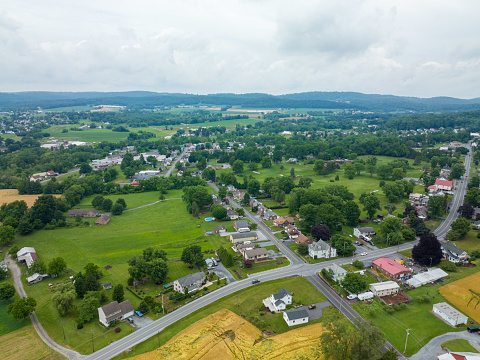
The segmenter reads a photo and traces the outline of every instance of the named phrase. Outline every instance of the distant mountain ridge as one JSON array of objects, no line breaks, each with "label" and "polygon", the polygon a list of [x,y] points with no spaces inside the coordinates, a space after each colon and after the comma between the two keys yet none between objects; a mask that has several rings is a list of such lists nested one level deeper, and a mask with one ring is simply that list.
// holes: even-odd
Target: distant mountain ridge
[{"label": "distant mountain ridge", "polygon": [[468,111],[480,109],[480,98],[468,99],[462,99],[447,97],[422,98],[390,95],[370,94],[355,92],[309,92],[278,95],[273,95],[262,93],[249,93],[243,94],[223,93],[203,95],[175,93],[161,93],[146,91],[107,92],[61,92],[30,91],[26,92],[0,93],[0,106],[1,110],[30,109],[41,108],[45,109],[58,107],[107,104],[114,105],[122,105],[136,109],[158,106],[201,105],[213,105],[276,108],[306,108],[347,109],[384,112],[401,111],[428,112]]}]

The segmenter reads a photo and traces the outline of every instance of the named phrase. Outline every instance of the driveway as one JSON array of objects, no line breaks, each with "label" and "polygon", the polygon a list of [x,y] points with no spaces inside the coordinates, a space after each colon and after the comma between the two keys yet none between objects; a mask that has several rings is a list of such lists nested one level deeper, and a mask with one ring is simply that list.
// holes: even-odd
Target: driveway
[{"label": "driveway", "polygon": [[332,306],[331,302],[327,300],[322,302],[316,303],[316,308],[314,309],[309,310],[307,306],[300,307],[306,310],[307,310],[309,317],[309,321],[311,320],[315,320],[321,318],[323,310],[324,309],[329,306]]},{"label": "driveway", "polygon": [[153,323],[153,320],[152,320],[146,316],[138,317],[140,316],[134,315],[130,318],[132,319],[131,325],[137,330],[150,324]]},{"label": "driveway", "polygon": [[209,270],[209,271],[214,273],[220,277],[220,278],[224,278],[226,277],[228,281],[228,283],[233,283],[231,282],[237,281],[235,279],[230,272],[226,269],[224,265],[218,262],[216,266]]},{"label": "driveway", "polygon": [[475,333],[470,333],[466,330],[461,332],[453,332],[444,334],[437,337],[433,339],[429,342],[418,352],[409,359],[412,360],[436,360],[439,355],[447,353],[443,349],[442,351],[441,345],[442,343],[450,340],[459,339],[465,339],[474,347],[480,352],[480,336]]}]

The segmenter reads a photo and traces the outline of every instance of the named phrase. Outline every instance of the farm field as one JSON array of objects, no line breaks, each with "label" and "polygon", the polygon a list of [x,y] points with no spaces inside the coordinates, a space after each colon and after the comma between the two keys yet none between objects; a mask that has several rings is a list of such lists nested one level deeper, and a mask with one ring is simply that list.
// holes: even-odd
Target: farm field
[{"label": "farm field", "polygon": [[[261,330],[273,331],[278,335],[291,330],[282,318],[282,314],[270,314],[260,315],[259,310],[263,300],[272,294],[277,292],[281,288],[285,288],[294,293],[293,302],[305,304],[320,302],[325,300],[324,296],[307,280],[300,277],[295,278],[283,279],[258,284],[254,286],[223,298],[191,314],[187,317],[164,329],[159,335],[160,343],[164,344],[189,326],[222,309],[227,309],[239,316],[244,315],[244,319],[251,323],[257,328]],[[155,336],[134,347],[129,355],[125,354],[116,357],[120,359],[128,358],[154,350],[158,348],[159,340]],[[337,311],[330,307],[325,309],[322,318],[329,314],[337,313]],[[321,319],[304,325],[299,329],[307,329],[311,324],[320,323]]]},{"label": "farm field", "polygon": [[[250,118],[246,119],[240,119],[224,120],[208,122],[199,123],[183,125],[171,125],[175,129],[183,128],[181,129],[195,129],[199,127],[213,127],[222,126],[234,128],[238,124],[246,126],[247,125],[253,125],[258,122],[264,120],[256,118]],[[236,115],[232,113],[231,115]]]},{"label": "farm field", "polygon": [[191,325],[176,336],[166,344],[157,350],[133,358],[137,360],[170,359],[209,359],[218,358],[223,360],[244,358],[269,359],[281,358],[286,359],[296,359],[300,356],[310,357],[314,356],[313,349],[318,340],[318,336],[323,332],[322,323],[291,330],[283,334],[263,339],[261,331],[250,323],[227,309],[223,309]]},{"label": "farm field", "polygon": [[450,283],[440,288],[440,292],[446,299],[463,313],[472,318],[477,322],[480,322],[480,271],[475,274]]},{"label": "farm field", "polygon": [[[19,195],[17,189],[0,189],[0,205],[5,203],[8,204],[15,201],[20,200],[22,200],[26,202],[28,206],[29,207],[34,206],[33,205],[36,200],[40,195]],[[53,196],[59,197],[62,195],[55,195]]]},{"label": "farm field", "polygon": [[32,324],[31,324],[22,328],[0,337],[0,351],[2,359],[15,360],[22,360],[26,359],[33,360],[54,360],[67,359],[50,348],[42,341],[36,332]]}]

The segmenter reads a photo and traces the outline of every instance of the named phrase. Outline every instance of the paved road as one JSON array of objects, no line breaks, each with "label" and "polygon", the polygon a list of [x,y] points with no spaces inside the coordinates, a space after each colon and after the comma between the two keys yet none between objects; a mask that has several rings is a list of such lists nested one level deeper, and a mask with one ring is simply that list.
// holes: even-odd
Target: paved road
[{"label": "paved road", "polygon": [[186,149],[184,149],[180,156],[177,157],[172,164],[167,172],[167,173],[163,176],[168,177],[170,176],[172,172],[175,167],[176,163],[186,154]]},{"label": "paved road", "polygon": [[[69,170],[65,173],[57,175],[56,178],[70,174],[74,172],[77,172],[81,169],[79,168],[76,168]],[[51,178],[46,179],[39,182],[43,183],[47,182],[51,180]]]},{"label": "paved road", "polygon": [[412,360],[436,360],[439,355],[447,353],[441,347],[442,343],[450,340],[461,339],[465,339],[480,352],[480,336],[475,333],[470,333],[466,330],[461,332],[454,332],[443,334],[429,341],[427,345],[425,346],[418,352],[409,359]]},{"label": "paved road", "polygon": [[[36,331],[42,340],[51,348],[55,351],[61,354],[70,359],[82,359],[84,356],[75,351],[63,347],[57,343],[52,340],[39,322],[34,311],[30,316],[34,327]],[[12,260],[10,255],[7,255],[4,261],[10,269],[12,273],[15,288],[20,297],[23,298],[27,297],[23,285],[21,281],[21,271],[16,261]]]}]

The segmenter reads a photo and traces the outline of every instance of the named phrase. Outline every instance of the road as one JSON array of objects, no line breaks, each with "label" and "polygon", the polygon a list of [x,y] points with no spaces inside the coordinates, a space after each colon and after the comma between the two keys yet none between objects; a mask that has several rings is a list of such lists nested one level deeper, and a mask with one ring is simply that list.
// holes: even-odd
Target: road
[{"label": "road", "polygon": [[[347,257],[315,264],[307,264],[302,261],[287,247],[277,239],[273,235],[261,222],[246,211],[247,218],[257,224],[259,230],[263,232],[267,238],[273,241],[291,262],[289,266],[283,268],[266,271],[255,275],[261,282],[294,276],[302,276],[306,278],[327,297],[327,299],[349,319],[360,318],[359,314],[343,299],[339,296],[320,279],[317,274],[322,269],[333,264],[340,265],[350,263],[355,259],[370,260],[383,256],[393,255],[400,251],[410,249],[417,244],[418,240],[388,248],[370,251],[367,256]],[[227,285],[216,291],[207,294],[193,301],[155,321],[151,324],[109,345],[86,357],[86,359],[99,360],[110,359],[155,335],[166,327],[185,317],[207,305],[243,289],[254,286],[248,278]],[[471,156],[467,156],[465,162],[466,172],[464,178],[458,181],[456,193],[453,198],[448,216],[437,228],[434,233],[440,237],[445,235],[456,217],[458,208],[462,204],[469,176]],[[208,184],[218,191],[216,184],[210,183]],[[239,207],[238,203],[231,201],[232,206]],[[387,347],[392,346],[387,343]]]},{"label": "road", "polygon": [[165,177],[169,177],[171,174],[177,163],[186,153],[186,147],[181,154],[181,155],[176,158],[170,167],[167,172],[164,176]]},{"label": "road", "polygon": [[[81,168],[76,168],[69,170],[65,173],[57,175],[56,178],[70,174],[74,172],[78,172],[80,169]],[[52,179],[50,178],[40,181],[40,183],[44,183],[49,181]]]},{"label": "road", "polygon": [[[44,329],[40,323],[34,311],[30,316],[31,320],[36,331],[42,340],[51,348],[55,351],[61,354],[70,359],[80,359],[84,357],[84,356],[75,351],[66,348],[53,341]],[[20,297],[23,298],[27,297],[26,293],[24,289],[23,284],[21,280],[21,271],[16,261],[12,260],[10,255],[7,255],[4,262],[11,270],[15,288]]]}]

